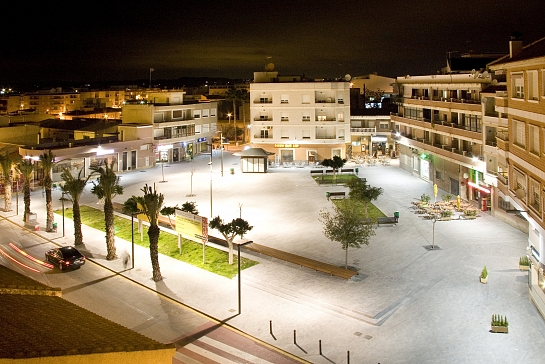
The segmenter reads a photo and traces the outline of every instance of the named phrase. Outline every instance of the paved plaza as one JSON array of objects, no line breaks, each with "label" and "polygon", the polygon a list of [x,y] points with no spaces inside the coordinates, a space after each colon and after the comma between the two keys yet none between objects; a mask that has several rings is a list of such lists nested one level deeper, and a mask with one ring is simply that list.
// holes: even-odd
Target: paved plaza
[{"label": "paved plaza", "polygon": [[[359,167],[359,177],[365,177],[370,185],[385,189],[375,205],[390,217],[397,210],[400,214],[399,224],[379,226],[369,246],[349,250],[348,264],[360,273],[349,281],[316,272],[242,249],[243,255],[261,263],[242,272],[242,314],[229,319],[228,323],[246,333],[313,363],[346,363],[349,350],[351,363],[518,363],[541,360],[545,353],[545,322],[529,299],[527,273],[518,269],[518,258],[526,254],[527,235],[484,213],[475,220],[437,222],[432,236],[432,222],[415,214],[411,203],[424,193],[433,196],[433,186],[393,164],[386,166]],[[165,195],[165,205],[180,205],[187,201],[195,201],[201,216],[209,216],[212,201],[212,215],[228,220],[241,216],[255,227],[245,237],[257,243],[335,265],[344,265],[345,254],[339,243],[329,241],[324,237],[318,215],[321,210],[331,208],[333,202],[326,200],[326,192],[347,190],[342,186],[318,186],[309,175],[310,168],[272,168],[265,174],[242,174],[238,168],[238,158],[224,152],[224,175],[220,174],[221,164],[215,150],[211,174],[208,157],[200,156],[192,162],[164,166],[164,182],[161,168],[125,173],[120,179],[126,191],[114,201],[122,203],[132,195],[139,195],[144,183],[153,184]],[[237,280],[220,277],[166,257],[160,259],[161,270],[165,279],[157,284],[151,281],[151,265],[148,251],[136,246],[136,269],[124,273],[127,277],[221,320],[231,317],[237,308]],[[121,261],[106,261],[104,236],[85,227],[84,240],[92,260],[116,270],[123,270]],[[491,314],[508,315],[509,335],[489,333]],[[45,225],[45,208],[40,191],[34,191],[31,205],[41,225]],[[142,333],[164,342],[175,339],[150,327]],[[72,221],[66,222],[66,238],[55,240],[63,245],[72,243]],[[479,274],[485,264],[489,272],[488,284],[479,283]],[[81,202],[101,208],[93,195],[86,193]],[[116,240],[117,249],[130,249],[130,242]],[[43,236],[51,238],[56,234],[39,232]],[[436,250],[426,249],[434,241]],[[212,229],[211,234],[220,237],[219,233]],[[228,173],[231,167],[235,168],[235,174]],[[55,201],[61,193],[55,190]],[[321,339],[322,355],[318,352]]]}]

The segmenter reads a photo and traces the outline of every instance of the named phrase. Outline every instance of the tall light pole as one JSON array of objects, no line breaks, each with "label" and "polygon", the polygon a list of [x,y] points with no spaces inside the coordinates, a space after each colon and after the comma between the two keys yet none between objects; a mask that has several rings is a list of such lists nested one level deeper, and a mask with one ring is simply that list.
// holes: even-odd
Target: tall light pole
[{"label": "tall light pole", "polygon": [[62,236],[65,237],[65,209],[64,205],[65,197],[64,199],[65,192],[62,192],[61,198],[62,210],[62,217],[63,221],[62,228],[63,233]]}]

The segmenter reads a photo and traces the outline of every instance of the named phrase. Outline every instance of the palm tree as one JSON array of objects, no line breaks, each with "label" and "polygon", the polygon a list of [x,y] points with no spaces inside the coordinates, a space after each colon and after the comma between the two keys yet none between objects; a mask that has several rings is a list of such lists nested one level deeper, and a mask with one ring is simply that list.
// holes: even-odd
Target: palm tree
[{"label": "palm tree", "polygon": [[236,112],[237,108],[237,104],[240,98],[240,92],[235,88],[237,87],[232,87],[227,90],[226,95],[226,99],[227,101],[231,101],[233,106],[233,119],[235,126],[236,124],[236,117],[237,113]]},{"label": "palm tree", "polygon": [[243,135],[243,141],[245,144],[246,140],[246,118],[245,105],[249,100],[250,95],[247,90],[248,89],[241,89],[240,88],[239,93],[241,104],[242,114],[243,128],[244,126]]},{"label": "palm tree", "polygon": [[93,174],[97,174],[98,178],[93,184],[91,191],[94,194],[100,199],[104,201],[104,211],[106,236],[107,254],[106,259],[109,260],[117,259],[115,243],[114,218],[114,210],[112,201],[115,196],[123,194],[123,187],[119,184],[120,180],[113,169],[115,161],[111,161],[110,165],[106,164],[102,166],[97,165],[89,167]]},{"label": "palm tree", "polygon": [[153,187],[146,185],[141,190],[145,194],[142,196],[133,196],[131,202],[127,201],[124,206],[127,205],[127,210],[132,210],[135,202],[138,209],[140,209],[139,213],[144,213],[147,217],[150,225],[148,229],[148,235],[150,243],[150,255],[153,272],[153,280],[157,282],[163,279],[160,271],[158,255],[158,244],[160,233],[160,229],[158,225],[158,219],[164,200],[164,195],[157,192],[155,185]]},{"label": "palm tree", "polygon": [[12,168],[16,161],[10,156],[9,152],[6,151],[4,154],[0,154],[0,166],[2,173],[4,177],[4,200],[5,204],[4,211],[8,212],[12,210],[12,205],[11,201],[12,195],[12,187],[13,181],[12,172]]},{"label": "palm tree", "polygon": [[61,187],[63,194],[67,195],[73,206],[74,240],[75,245],[79,245],[83,244],[83,239],[81,227],[81,220],[80,203],[79,205],[80,198],[90,177],[82,178],[81,177],[83,170],[82,168],[79,172],[77,178],[73,176],[68,168],[64,168],[60,178],[65,182]]},{"label": "palm tree", "polygon": [[41,154],[39,158],[42,165],[44,175],[43,180],[43,185],[45,190],[46,204],[46,231],[49,232],[53,231],[53,223],[54,217],[52,201],[52,179],[51,177],[52,169],[56,163],[54,154],[50,151]]},{"label": "palm tree", "polygon": [[27,220],[27,218],[31,211],[30,210],[30,181],[35,170],[35,166],[30,158],[25,158],[16,165],[17,170],[22,174],[24,179],[23,188],[24,211],[23,220],[25,223]]}]

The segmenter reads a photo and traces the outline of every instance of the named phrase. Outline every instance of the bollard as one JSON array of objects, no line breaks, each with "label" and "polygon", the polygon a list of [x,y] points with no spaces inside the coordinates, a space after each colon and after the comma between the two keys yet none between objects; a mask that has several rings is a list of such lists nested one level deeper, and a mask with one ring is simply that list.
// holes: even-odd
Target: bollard
[{"label": "bollard", "polygon": [[320,339],[319,342],[319,355],[322,355],[322,343]]},{"label": "bollard", "polygon": [[350,351],[347,351],[347,364],[350,364]]},{"label": "bollard", "polygon": [[296,339],[296,330],[294,330],[293,336],[294,344],[297,344]]},{"label": "bollard", "polygon": [[272,320],[270,320],[270,334],[273,335],[272,322]]}]

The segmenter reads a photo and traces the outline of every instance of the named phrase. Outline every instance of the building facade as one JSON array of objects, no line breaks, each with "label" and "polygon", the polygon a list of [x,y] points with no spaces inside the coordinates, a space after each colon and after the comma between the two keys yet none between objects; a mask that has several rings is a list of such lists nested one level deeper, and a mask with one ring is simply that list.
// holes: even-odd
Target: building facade
[{"label": "building facade", "polygon": [[298,76],[281,76],[275,71],[272,65],[266,72],[254,72],[254,80],[250,85],[250,140],[252,147],[262,148],[268,152],[274,153],[276,161],[280,163],[288,163],[297,162],[314,163],[337,155],[344,158],[347,153],[347,145],[350,145],[350,83],[346,81],[313,81],[305,80]]},{"label": "building facade", "polygon": [[417,175],[453,195],[458,195],[467,200],[476,200],[483,210],[488,210],[490,204],[492,183],[487,176],[484,145],[485,141],[482,116],[483,108],[481,102],[483,91],[493,82],[492,75],[486,71],[463,74],[457,74],[418,76],[405,76],[396,78],[400,93],[398,114],[390,116],[394,123],[396,146],[400,159],[400,167]]},{"label": "building facade", "polygon": [[[125,103],[122,109],[122,125],[153,124],[153,143],[157,161],[170,163],[191,160],[197,155],[210,150],[212,139],[216,132],[217,126],[217,102],[204,99],[187,103],[184,102],[184,91],[166,91],[164,92],[152,92],[147,95],[147,100]],[[123,139],[123,135],[119,136]]]},{"label": "building facade", "polygon": [[522,41],[515,34],[510,41],[510,54],[488,65],[492,71],[506,77],[506,92],[497,92],[495,98],[495,111],[502,116],[504,122],[496,137],[498,153],[498,178],[497,191],[498,215],[505,219],[510,212],[515,212],[516,216],[523,216],[528,222],[528,254],[531,264],[529,280],[530,297],[544,317],[545,315],[545,295],[544,291],[545,281],[543,270],[545,266],[545,216],[544,212],[545,174],[545,37],[523,48]]}]

